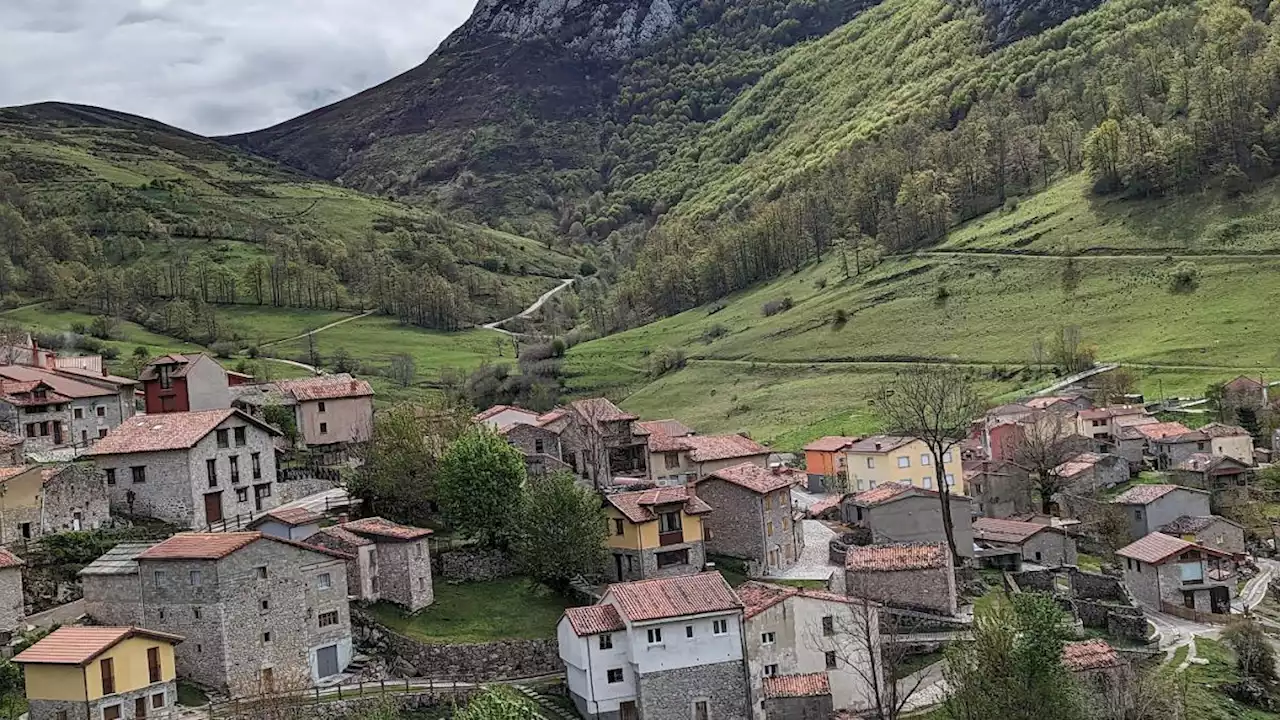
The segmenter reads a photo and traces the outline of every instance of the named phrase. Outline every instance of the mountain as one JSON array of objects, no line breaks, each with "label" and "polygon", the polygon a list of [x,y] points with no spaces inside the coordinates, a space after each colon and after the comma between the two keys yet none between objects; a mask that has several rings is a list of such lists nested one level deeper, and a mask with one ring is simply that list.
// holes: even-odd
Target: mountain
[{"label": "mountain", "polygon": [[99,108],[50,103],[0,110],[0,291],[10,303],[31,299],[52,299],[64,306],[124,317],[166,334],[210,343],[222,339],[215,316],[244,306],[334,310],[379,309],[410,324],[446,330],[508,316],[577,271],[580,261],[527,239],[452,220],[420,208],[336,186],[231,147],[151,120]]}]

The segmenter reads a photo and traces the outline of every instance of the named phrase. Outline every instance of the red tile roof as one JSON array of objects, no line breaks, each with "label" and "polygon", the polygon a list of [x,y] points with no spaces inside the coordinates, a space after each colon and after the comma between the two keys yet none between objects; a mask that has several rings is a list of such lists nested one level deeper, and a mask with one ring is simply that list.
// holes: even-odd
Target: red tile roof
[{"label": "red tile roof", "polygon": [[827,674],[823,672],[803,675],[786,675],[767,677],[763,678],[763,694],[766,699],[810,697],[824,695],[829,695],[831,691]]},{"label": "red tile roof", "polygon": [[267,522],[274,521],[294,527],[316,524],[324,520],[324,515],[302,507],[278,508],[266,512],[247,526],[252,530]]},{"label": "red tile roof", "polygon": [[605,594],[606,598],[611,597],[615,600],[621,615],[634,622],[656,620],[675,617],[733,610],[742,608],[742,603],[719,572],[709,572],[695,575],[656,579],[610,585]]},{"label": "red tile roof", "polygon": [[320,530],[305,540],[306,544],[330,547],[327,543],[330,539],[342,548],[373,545],[373,541],[355,534],[339,526],[335,525]]},{"label": "red tile roof", "polygon": [[123,422],[94,444],[85,455],[99,456],[189,449],[231,417],[236,416],[277,436],[280,432],[240,411],[231,409],[212,410],[135,416]]},{"label": "red tile roof", "polygon": [[475,422],[482,422],[502,413],[508,411],[515,411],[527,414],[532,418],[536,418],[539,415],[534,411],[516,406],[506,405],[495,405],[473,416],[472,419]]},{"label": "red tile roof", "polygon": [[1215,422],[1206,425],[1200,428],[1199,431],[1209,437],[1216,438],[1228,437],[1249,436],[1250,433],[1245,428]]},{"label": "red tile roof", "polygon": [[814,503],[808,507],[807,512],[810,517],[816,517],[820,515],[824,512],[841,504],[843,497],[839,495],[833,495],[822,499]]},{"label": "red tile roof", "polygon": [[0,447],[9,448],[18,446],[23,444],[26,441],[21,436],[0,430]]},{"label": "red tile roof", "polygon": [[813,441],[803,447],[803,451],[822,452],[838,452],[845,449],[860,440],[856,437],[830,436],[826,436]]},{"label": "red tile roof", "polygon": [[62,376],[57,373],[34,367],[15,365],[0,366],[0,378],[21,383],[29,383],[42,382],[58,394],[71,399],[81,399],[117,395],[116,390],[99,387],[85,382]]},{"label": "red tile roof", "polygon": [[1066,643],[1063,648],[1062,657],[1063,664],[1071,671],[1082,671],[1122,666],[1124,662],[1113,647],[1103,640],[1099,639],[1092,640]]},{"label": "red tile roof", "polygon": [[681,437],[693,434],[693,430],[679,421],[674,419],[664,419],[666,420],[646,421],[640,421],[635,423],[638,429],[646,432],[653,436]]},{"label": "red tile roof", "polygon": [[824,591],[786,586],[781,586],[759,581],[749,581],[735,589],[744,606],[744,617],[748,619],[792,597],[800,597],[845,604],[865,604],[866,600]]},{"label": "red tile roof", "polygon": [[1074,477],[1082,473],[1093,469],[1095,465],[1103,459],[1102,455],[1095,453],[1086,452],[1075,456],[1055,468],[1052,472],[1059,477],[1064,478],[1069,478]]},{"label": "red tile roof", "polygon": [[228,533],[179,533],[153,546],[139,555],[137,559],[152,560],[212,560],[224,558],[264,536],[258,532],[232,532]]},{"label": "red tile roof", "polygon": [[276,384],[280,391],[288,395],[292,395],[296,400],[301,402],[366,397],[374,396],[373,388],[367,381],[355,378],[348,374],[342,373],[333,375],[325,375],[309,378],[277,381]]},{"label": "red tile roof", "polygon": [[805,476],[802,472],[785,468],[765,468],[749,463],[745,463],[716,471],[697,481],[701,483],[713,479],[717,479],[734,484],[760,494],[765,494],[786,487],[804,482]]},{"label": "red tile roof", "polygon": [[1142,406],[1135,406],[1122,405],[1120,406],[1112,406],[1083,410],[1078,413],[1078,417],[1083,420],[1106,419],[1122,416],[1139,415],[1145,415],[1147,410]]},{"label": "red tile roof", "polygon": [[929,569],[948,567],[951,560],[949,550],[945,544],[914,543],[897,544],[857,547],[850,547],[846,556],[846,569],[867,572],[890,572]]},{"label": "red tile roof", "polygon": [[1152,532],[1144,537],[1116,551],[1116,555],[1137,560],[1151,564],[1161,564],[1170,557],[1181,553],[1190,548],[1198,548],[1196,544],[1168,535],[1158,532]]},{"label": "red tile roof", "polygon": [[855,504],[866,506],[873,506],[885,503],[910,494],[917,489],[910,485],[905,483],[889,482],[855,494],[852,499]]},{"label": "red tile roof", "polygon": [[1112,499],[1111,503],[1130,505],[1146,505],[1176,490],[1193,490],[1182,486],[1167,484],[1143,484],[1134,486]]},{"label": "red tile roof", "polygon": [[0,548],[0,569],[9,569],[23,566],[25,564],[23,560],[4,548]]},{"label": "red tile roof", "polygon": [[570,406],[586,419],[593,422],[633,421],[639,418],[622,410],[606,398],[590,398],[571,402]]},{"label": "red tile roof", "polygon": [[341,527],[350,532],[364,536],[373,536],[398,541],[413,541],[432,534],[433,530],[398,524],[380,517],[372,517],[345,523]]},{"label": "red tile roof", "polygon": [[211,362],[215,362],[205,354],[196,353],[187,355],[174,353],[161,356],[152,360],[142,371],[139,375],[139,379],[143,381],[155,380],[159,378],[158,366],[167,365],[177,365],[178,367],[170,370],[170,377],[185,377],[196,363],[203,357]]},{"label": "red tile roof", "polygon": [[1150,440],[1160,440],[1168,437],[1182,435],[1192,432],[1191,429],[1180,423],[1176,422],[1158,422],[1149,424],[1131,426],[1133,430]]},{"label": "red tile roof", "polygon": [[0,467],[0,485],[5,482],[25,473],[34,468],[29,466],[23,467]]},{"label": "red tile roof", "polygon": [[994,542],[999,543],[1022,544],[1038,533],[1042,531],[1055,529],[1043,524],[1002,519],[988,518],[979,518],[972,523],[973,536],[975,540]]},{"label": "red tile roof", "polygon": [[182,636],[131,627],[100,627],[66,626],[57,629],[15,657],[12,661],[20,663],[83,665],[122,641],[135,636],[147,637],[176,644],[183,640]]},{"label": "red tile roof", "polygon": [[691,459],[697,462],[708,462],[738,458],[742,458],[769,454],[769,449],[750,439],[740,435],[706,436],[694,436],[680,438],[688,447]]},{"label": "red tile roof", "polygon": [[565,613],[575,634],[579,636],[584,636],[624,630],[625,626],[614,605],[606,604],[582,607],[568,608]]},{"label": "red tile roof", "polygon": [[898,436],[876,435],[857,441],[848,448],[849,452],[865,454],[887,453],[915,441],[915,438]]},{"label": "red tile roof", "polygon": [[633,492],[607,494],[605,499],[633,523],[642,523],[656,520],[657,516],[651,508],[656,506],[683,503],[685,513],[693,515],[711,512],[712,508],[706,503],[695,495],[691,496],[685,486],[672,486]]}]

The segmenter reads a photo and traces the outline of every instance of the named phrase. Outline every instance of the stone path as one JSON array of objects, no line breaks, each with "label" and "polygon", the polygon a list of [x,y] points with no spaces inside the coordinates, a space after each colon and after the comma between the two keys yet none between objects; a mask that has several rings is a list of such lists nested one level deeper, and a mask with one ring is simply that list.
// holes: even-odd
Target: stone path
[{"label": "stone path", "polygon": [[768,576],[772,578],[799,580],[818,580],[827,581],[835,575],[838,568],[829,561],[829,541],[835,538],[835,532],[817,520],[802,520],[802,527],[806,544],[796,563],[782,572]]},{"label": "stone path", "polygon": [[1271,579],[1274,577],[1277,563],[1268,559],[1258,558],[1256,562],[1260,569],[1260,573],[1246,583],[1244,590],[1232,603],[1233,612],[1241,612],[1254,609],[1265,599]]},{"label": "stone path", "polygon": [[482,325],[483,329],[490,329],[508,335],[515,334],[501,327],[506,323],[521,318],[528,318],[540,309],[548,301],[554,296],[574,283],[574,277],[562,281],[560,285],[548,291],[541,296],[530,306],[520,313],[504,319]]}]

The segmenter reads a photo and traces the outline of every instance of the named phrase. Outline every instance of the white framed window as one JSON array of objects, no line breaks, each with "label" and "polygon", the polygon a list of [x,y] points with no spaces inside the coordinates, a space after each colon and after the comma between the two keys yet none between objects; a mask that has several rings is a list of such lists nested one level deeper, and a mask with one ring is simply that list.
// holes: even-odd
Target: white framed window
[{"label": "white framed window", "polygon": [[924,476],[922,479],[922,487],[925,489],[932,489],[933,479],[931,476]]},{"label": "white framed window", "polygon": [[875,461],[873,457],[867,457],[866,460],[866,467],[869,469],[875,469]]},{"label": "white framed window", "polygon": [[599,648],[602,650],[608,650],[613,648],[612,635],[608,633],[599,636]]},{"label": "white framed window", "polygon": [[921,466],[929,466],[931,463],[931,458],[929,454],[926,453],[921,455],[920,462]]},{"label": "white framed window", "polygon": [[662,628],[651,628],[647,630],[647,640],[649,645],[662,644]]},{"label": "white framed window", "polygon": [[910,458],[906,456],[902,456],[897,459],[897,466],[900,468],[906,468],[910,467]]},{"label": "white framed window", "polygon": [[764,677],[775,677],[778,673],[778,665],[774,664],[769,664],[764,666],[764,671],[763,673]]},{"label": "white framed window", "polygon": [[862,478],[857,478],[857,490],[861,490],[865,489],[865,480]]},{"label": "white framed window", "polygon": [[775,632],[766,632],[761,634],[761,643],[764,645],[771,645],[775,643],[776,637]]},{"label": "white framed window", "polygon": [[723,619],[718,619],[713,621],[713,634],[719,636],[728,634],[728,627],[727,620]]},{"label": "white framed window", "polygon": [[949,473],[945,475],[945,480],[946,486],[950,487],[955,484],[954,475]]},{"label": "white framed window", "polygon": [[948,451],[943,454],[942,459],[943,463],[950,463],[952,460],[952,455],[951,451]]},{"label": "white framed window", "polygon": [[624,672],[622,668],[615,668],[607,670],[607,682],[610,684],[616,684],[624,682]]},{"label": "white framed window", "polygon": [[330,573],[322,573],[317,576],[317,581],[319,589],[323,590],[327,590],[331,588],[331,577]]}]

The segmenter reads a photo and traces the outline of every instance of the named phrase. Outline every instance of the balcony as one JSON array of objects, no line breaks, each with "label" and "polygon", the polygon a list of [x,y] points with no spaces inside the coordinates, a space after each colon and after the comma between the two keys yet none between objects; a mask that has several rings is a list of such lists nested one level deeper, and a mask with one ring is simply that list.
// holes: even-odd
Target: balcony
[{"label": "balcony", "polygon": [[666,546],[682,544],[684,543],[683,530],[676,530],[669,532],[664,532],[659,534],[659,544],[662,546]]}]

